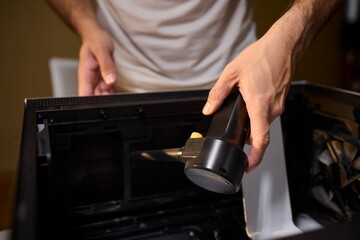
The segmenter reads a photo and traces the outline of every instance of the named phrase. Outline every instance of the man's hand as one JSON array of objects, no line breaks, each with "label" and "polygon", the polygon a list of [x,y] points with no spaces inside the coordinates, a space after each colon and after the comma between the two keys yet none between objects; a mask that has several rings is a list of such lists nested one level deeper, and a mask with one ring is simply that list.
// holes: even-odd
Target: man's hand
[{"label": "man's hand", "polygon": [[288,88],[291,77],[291,55],[272,41],[264,37],[250,46],[241,53],[237,58],[227,65],[219,79],[215,85],[210,91],[207,103],[204,108],[203,114],[211,114],[219,108],[224,100],[235,86],[237,87],[242,95],[246,105],[250,120],[250,137],[248,141],[251,146],[250,152],[248,157],[249,163],[247,170],[249,172],[259,164],[270,141],[270,123],[283,112],[284,106],[284,101]]},{"label": "man's hand", "polygon": [[116,92],[115,83],[117,75],[115,66],[112,55],[113,54],[114,46],[112,40],[106,31],[98,30],[100,31],[95,31],[83,38],[83,42],[80,51],[78,75],[79,87],[79,96],[110,94]]},{"label": "man's hand", "polygon": [[112,40],[108,33],[101,28],[97,21],[93,5],[91,0],[83,0],[79,1],[67,0],[47,0],[51,6],[59,15],[80,37],[82,44],[80,51],[78,75],[79,87],[79,95],[92,95],[107,94],[115,92],[115,83],[117,76],[117,74],[113,58],[114,45]]},{"label": "man's hand", "polygon": [[221,105],[233,88],[238,88],[246,104],[250,120],[250,137],[248,141],[251,145],[250,152],[248,157],[249,163],[247,170],[249,172],[255,168],[261,161],[267,147],[270,141],[270,123],[283,112],[285,98],[293,75],[297,64],[312,40],[327,21],[331,15],[343,0],[295,0],[292,6],[269,30],[265,35],[238,55],[232,62],[227,65],[217,82],[209,93],[208,100],[204,107],[203,112],[206,115],[214,113]]}]

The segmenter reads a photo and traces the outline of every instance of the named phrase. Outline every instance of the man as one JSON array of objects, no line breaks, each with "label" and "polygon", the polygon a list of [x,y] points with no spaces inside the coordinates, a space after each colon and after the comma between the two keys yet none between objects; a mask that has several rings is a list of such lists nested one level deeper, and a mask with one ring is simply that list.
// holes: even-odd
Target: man
[{"label": "man", "polygon": [[90,0],[48,0],[64,20],[79,34],[82,44],[79,57],[79,94],[84,95],[113,93],[117,91],[132,91],[136,92],[204,88],[211,88],[203,113],[207,115],[215,112],[233,88],[238,88],[246,104],[250,119],[251,131],[249,142],[251,146],[248,157],[249,163],[247,170],[249,172],[259,164],[270,141],[270,123],[283,112],[286,95],[297,64],[312,40],[342,2],[342,0],[295,0],[290,7],[259,40],[255,41],[255,30],[249,5],[246,0],[190,0],[186,1],[174,0],[163,1],[159,0],[98,0],[98,15],[97,17]]}]

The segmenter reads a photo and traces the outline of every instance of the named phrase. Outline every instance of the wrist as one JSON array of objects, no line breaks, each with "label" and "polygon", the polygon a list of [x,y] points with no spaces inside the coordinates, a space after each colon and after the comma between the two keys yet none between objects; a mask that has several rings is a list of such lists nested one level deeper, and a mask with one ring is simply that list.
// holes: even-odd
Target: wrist
[{"label": "wrist", "polygon": [[102,31],[102,29],[98,23],[94,7],[90,0],[83,0],[81,1],[71,1],[71,3],[68,7],[68,18],[80,38],[82,42],[89,36],[93,35],[95,33]]},{"label": "wrist", "polygon": [[275,44],[280,49],[278,50],[291,57],[291,63],[294,67],[297,64],[307,48],[312,39],[312,38],[309,34],[311,28],[310,23],[311,25],[310,17],[309,15],[296,8],[292,8],[284,14],[281,18],[276,21],[265,35],[265,37],[270,37]]},{"label": "wrist", "polygon": [[343,1],[344,0],[295,0],[290,9],[280,18],[276,21],[265,35],[266,36],[272,38],[273,43],[275,43],[292,57],[291,61],[293,65],[296,65],[304,54],[312,41],[331,16]]},{"label": "wrist", "polygon": [[76,30],[80,38],[81,42],[85,42],[84,41],[92,36],[99,34],[102,34],[103,30],[96,21],[89,19],[83,19],[82,21],[78,22],[79,23],[75,25]]}]

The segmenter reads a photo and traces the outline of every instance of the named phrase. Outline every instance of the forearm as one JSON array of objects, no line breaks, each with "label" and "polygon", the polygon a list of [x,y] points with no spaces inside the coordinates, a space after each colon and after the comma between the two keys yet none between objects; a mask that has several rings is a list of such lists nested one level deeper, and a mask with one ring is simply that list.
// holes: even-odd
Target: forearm
[{"label": "forearm", "polygon": [[343,1],[344,0],[295,0],[287,12],[277,21],[274,24],[265,35],[270,35],[277,44],[281,44],[292,56],[292,65],[295,67],[314,38]]},{"label": "forearm", "polygon": [[87,34],[89,34],[100,29],[100,27],[97,21],[94,8],[91,0],[47,0],[51,6],[66,23],[73,30],[77,32],[81,39],[85,38]]}]

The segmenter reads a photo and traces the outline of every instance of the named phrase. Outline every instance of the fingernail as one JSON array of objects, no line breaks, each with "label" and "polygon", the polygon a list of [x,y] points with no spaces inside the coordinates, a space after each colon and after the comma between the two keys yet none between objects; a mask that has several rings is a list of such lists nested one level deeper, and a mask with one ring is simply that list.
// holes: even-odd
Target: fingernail
[{"label": "fingernail", "polygon": [[115,82],[116,80],[116,75],[115,73],[111,73],[107,75],[106,75],[104,80],[107,84],[111,84]]},{"label": "fingernail", "polygon": [[211,105],[207,102],[204,107],[202,111],[203,114],[205,115],[209,115],[211,112]]}]

